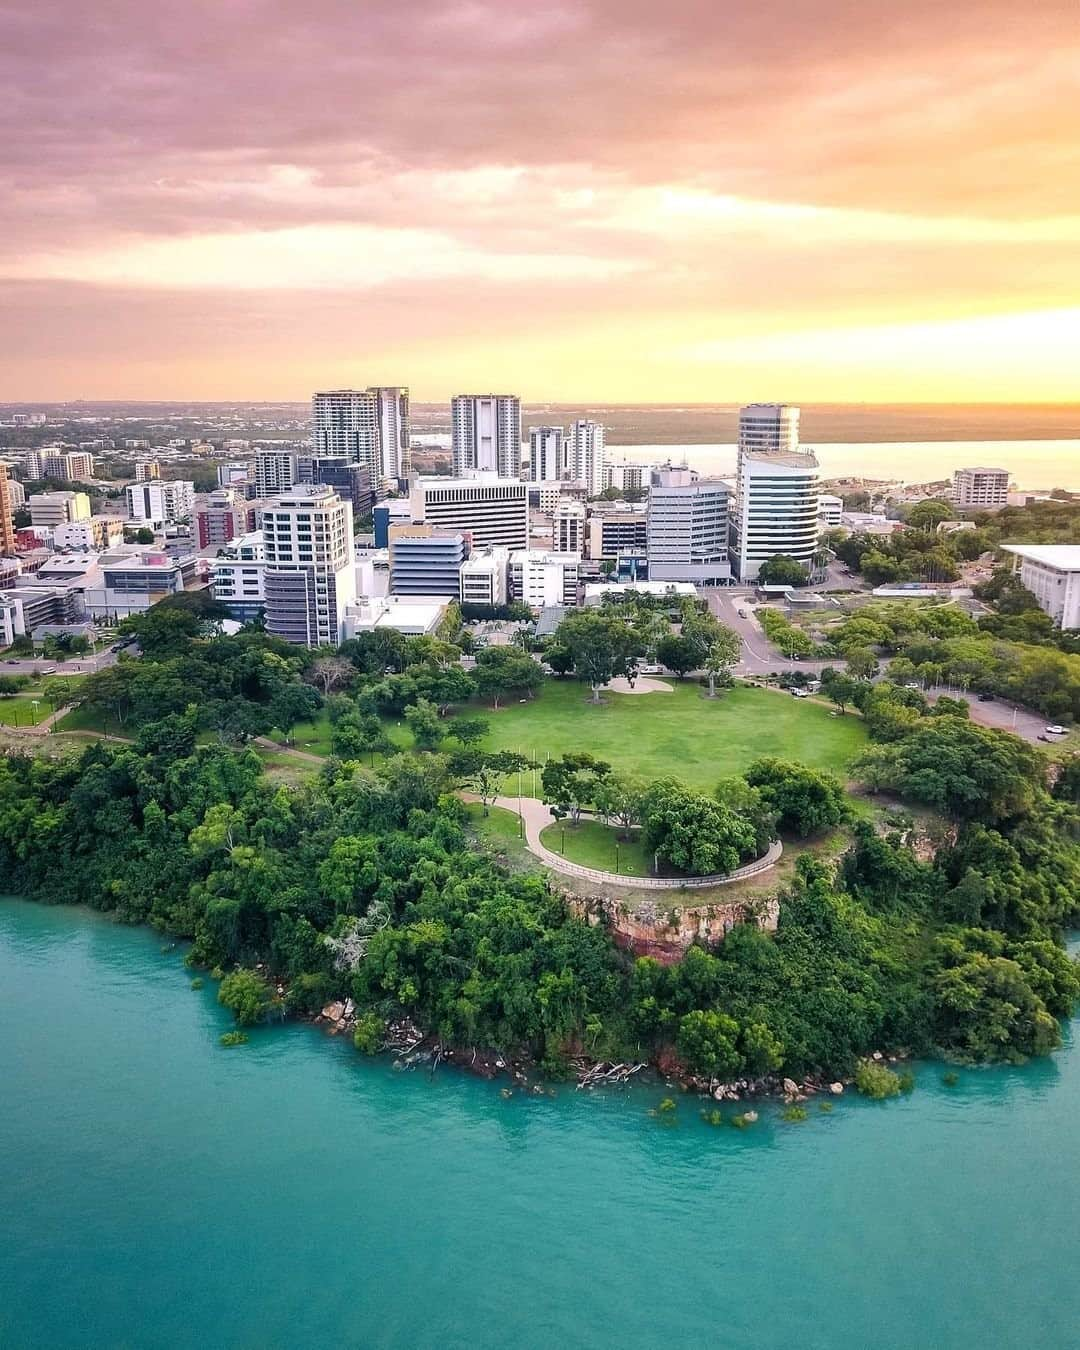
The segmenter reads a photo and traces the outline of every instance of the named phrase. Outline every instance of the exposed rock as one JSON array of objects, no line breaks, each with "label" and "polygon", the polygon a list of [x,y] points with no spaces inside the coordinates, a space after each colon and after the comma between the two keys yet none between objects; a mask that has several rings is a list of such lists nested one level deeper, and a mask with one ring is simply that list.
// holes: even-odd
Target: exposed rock
[{"label": "exposed rock", "polygon": [[759,1118],[758,1113],[754,1110],[747,1110],[743,1115],[743,1120],[748,1123],[755,1123]]},{"label": "exposed rock", "polygon": [[342,1020],[345,1010],[345,1004],[339,1001],[335,1001],[325,1006],[321,1012],[321,1017],[326,1020],[332,1023],[336,1023]]},{"label": "exposed rock", "polygon": [[872,1059],[876,1062],[881,1062],[884,1058],[883,1054],[879,1051],[874,1051],[872,1055]]},{"label": "exposed rock", "polygon": [[829,1084],[829,1090],[832,1095],[837,1096],[842,1095],[844,1091],[844,1085],[839,1081]]},{"label": "exposed rock", "polygon": [[784,1093],[789,1096],[794,1097],[799,1091],[798,1086],[794,1081],[789,1078],[784,1078],[782,1085]]}]

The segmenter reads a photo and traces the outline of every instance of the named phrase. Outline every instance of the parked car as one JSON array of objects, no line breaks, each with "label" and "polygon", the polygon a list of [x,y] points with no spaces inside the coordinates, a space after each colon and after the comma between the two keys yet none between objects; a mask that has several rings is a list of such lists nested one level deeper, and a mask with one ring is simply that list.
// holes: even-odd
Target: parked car
[{"label": "parked car", "polygon": [[738,617],[742,618],[746,618],[747,616],[745,609],[739,608],[737,612],[738,613]]},{"label": "parked car", "polygon": [[806,698],[810,696],[808,691],[806,689],[798,688],[793,688],[789,691],[793,697],[800,698]]},{"label": "parked car", "polygon": [[39,669],[37,673],[41,675],[48,676],[55,675],[57,672],[57,667],[54,665],[50,665]]},{"label": "parked car", "polygon": [[913,681],[909,681],[904,684],[903,688],[910,690],[917,690],[921,687],[917,682]]},{"label": "parked car", "polygon": [[638,666],[638,674],[643,675],[658,675],[662,673],[664,668],[658,664],[653,663],[651,664],[642,664]]},{"label": "parked car", "polygon": [[1062,725],[1056,724],[1052,724],[1045,727],[1046,734],[1055,735],[1064,735],[1068,733],[1068,728]]},{"label": "parked car", "polygon": [[988,702],[993,701],[994,696],[991,693],[986,692],[978,694],[978,702]]}]

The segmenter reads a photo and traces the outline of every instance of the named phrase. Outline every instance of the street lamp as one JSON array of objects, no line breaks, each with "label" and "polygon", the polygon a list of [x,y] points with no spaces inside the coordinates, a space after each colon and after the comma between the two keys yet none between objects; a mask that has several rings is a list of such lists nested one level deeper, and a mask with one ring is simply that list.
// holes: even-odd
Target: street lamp
[{"label": "street lamp", "polygon": [[37,711],[39,707],[39,699],[31,699],[31,709],[33,724],[35,727],[37,724]]}]

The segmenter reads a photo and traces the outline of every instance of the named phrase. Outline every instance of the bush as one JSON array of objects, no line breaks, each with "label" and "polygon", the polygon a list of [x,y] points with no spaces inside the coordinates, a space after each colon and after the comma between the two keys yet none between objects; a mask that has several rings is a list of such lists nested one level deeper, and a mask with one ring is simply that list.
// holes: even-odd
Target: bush
[{"label": "bush", "polygon": [[875,1100],[879,1100],[899,1095],[902,1089],[901,1077],[885,1066],[872,1060],[861,1060],[858,1065],[855,1074],[855,1086],[860,1094]]},{"label": "bush", "polygon": [[385,1030],[385,1023],[382,1017],[372,1011],[360,1015],[357,1019],[353,1036],[353,1042],[356,1049],[368,1055],[374,1055],[382,1049]]},{"label": "bush", "polygon": [[218,1042],[225,1047],[230,1047],[244,1044],[248,1042],[248,1036],[245,1032],[238,1030],[234,1030],[221,1035]]},{"label": "bush", "polygon": [[251,1025],[263,1019],[270,1005],[270,992],[265,981],[254,971],[241,968],[224,977],[218,992],[218,1002],[232,1011],[238,1024],[242,1026]]}]

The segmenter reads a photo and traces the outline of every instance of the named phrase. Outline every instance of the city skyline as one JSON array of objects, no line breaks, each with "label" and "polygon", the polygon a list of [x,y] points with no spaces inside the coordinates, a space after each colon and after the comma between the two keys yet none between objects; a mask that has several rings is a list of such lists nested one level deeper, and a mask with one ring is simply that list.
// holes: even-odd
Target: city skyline
[{"label": "city skyline", "polygon": [[304,400],[312,390],[407,383],[428,401],[478,387],[521,389],[555,401],[742,402],[782,395],[796,402],[1070,401],[1078,398],[1071,354],[1080,343],[1079,31],[1072,4],[1054,0],[1026,12],[998,0],[947,7],[916,0],[901,11],[832,0],[809,9],[784,0],[751,11],[679,1],[666,7],[601,0],[512,12],[487,0],[428,0],[405,11],[378,0],[360,10],[336,0],[316,0],[302,12],[275,0],[159,13],[119,0],[89,10],[65,3],[0,18],[0,67],[6,92],[0,174],[0,399],[232,398]]}]

